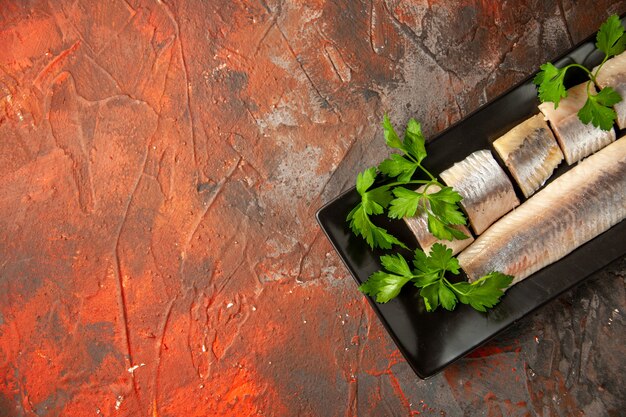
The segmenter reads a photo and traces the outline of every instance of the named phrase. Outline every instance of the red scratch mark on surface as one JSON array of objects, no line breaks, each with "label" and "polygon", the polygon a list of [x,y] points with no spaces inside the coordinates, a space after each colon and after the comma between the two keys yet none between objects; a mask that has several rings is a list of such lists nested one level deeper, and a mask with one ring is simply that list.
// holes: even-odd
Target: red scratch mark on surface
[{"label": "red scratch mark on surface", "polygon": [[41,91],[55,78],[58,73],[62,71],[66,59],[78,49],[82,41],[78,40],[70,47],[63,51],[44,67],[40,73],[36,77],[33,82],[34,86]]},{"label": "red scratch mark on surface", "polygon": [[466,356],[468,358],[479,358],[497,355],[508,352],[512,352],[519,353],[521,350],[521,346],[518,344],[514,345],[502,346],[498,346],[494,344],[488,344],[475,350]]},{"label": "red scratch mark on surface", "polygon": [[389,354],[388,359],[387,367],[382,370],[367,370],[366,372],[372,375],[376,376],[380,376],[385,375],[387,376],[392,387],[398,398],[406,410],[411,410],[411,403],[409,399],[405,394],[399,382],[392,369],[392,367],[399,363],[404,362],[404,359],[399,351],[395,350]]}]

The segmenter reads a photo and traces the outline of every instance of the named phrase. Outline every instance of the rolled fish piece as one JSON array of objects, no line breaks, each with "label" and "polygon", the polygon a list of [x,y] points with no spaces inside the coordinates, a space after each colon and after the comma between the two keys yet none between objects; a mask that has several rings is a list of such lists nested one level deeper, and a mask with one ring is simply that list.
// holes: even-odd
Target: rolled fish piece
[{"label": "rolled fish piece", "polygon": [[493,142],[493,146],[526,197],[530,196],[543,185],[563,159],[563,154],[552,132],[541,114],[538,114],[524,121]]},{"label": "rolled fish piece", "polygon": [[[469,237],[466,239],[454,239],[451,241],[445,240],[441,240],[435,237],[428,229],[427,215],[424,212],[413,217],[408,217],[404,219],[408,227],[414,234],[422,250],[428,254],[431,248],[435,243],[439,243],[443,244],[452,250],[454,255],[458,253],[474,241],[471,233],[465,225],[456,225],[452,226]],[[426,191],[429,194],[438,192],[441,188],[436,185],[430,185]],[[422,193],[424,190],[425,186],[422,186],[415,191]]]},{"label": "rolled fish piece", "polygon": [[472,228],[476,234],[480,234],[495,221],[518,205],[519,201],[515,193],[511,182],[506,174],[496,161],[489,150],[481,150],[473,153],[462,161],[455,164],[450,168],[440,174],[441,178],[447,186],[453,187],[464,199],[459,203],[468,217]]},{"label": "rolled fish piece", "polygon": [[[609,131],[604,131],[594,126],[590,123],[585,125],[579,119],[577,113],[585,104],[587,97],[587,82],[568,89],[568,96],[560,101],[558,108],[554,109],[554,103],[550,102],[542,103],[539,108],[549,122],[565,157],[566,162],[570,165],[603,148],[615,140],[616,136],[613,128]],[[592,92],[596,92],[595,87],[590,85]]]},{"label": "rolled fish piece", "polygon": [[626,218],[626,139],[622,138],[591,156],[562,175],[493,225],[456,258],[471,281],[491,272],[497,271],[514,276],[513,285],[544,267],[562,258],[581,245],[599,235]]},{"label": "rolled fish piece", "polygon": [[[626,128],[626,51],[606,61],[596,78],[596,81],[599,87],[602,88],[609,86],[621,95],[622,100],[616,104],[613,107],[617,115],[617,123],[620,129]],[[597,67],[593,71],[595,74]]]}]

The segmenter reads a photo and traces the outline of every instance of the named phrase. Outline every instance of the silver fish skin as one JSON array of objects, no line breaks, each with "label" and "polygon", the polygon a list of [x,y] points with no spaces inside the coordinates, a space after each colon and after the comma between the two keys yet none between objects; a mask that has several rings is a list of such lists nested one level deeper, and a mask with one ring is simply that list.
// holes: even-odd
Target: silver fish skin
[{"label": "silver fish skin", "polygon": [[[557,109],[553,108],[555,103],[549,102],[542,103],[539,108],[549,122],[565,157],[566,162],[570,165],[599,150],[615,140],[616,136],[613,128],[609,131],[604,131],[594,126],[590,123],[585,125],[579,119],[577,113],[585,104],[587,97],[587,83],[583,83],[567,90],[568,96],[561,100]],[[593,93],[597,92],[592,84],[589,89]]]},{"label": "silver fish skin", "polygon": [[543,185],[563,159],[563,154],[551,130],[542,115],[538,114],[524,121],[493,142],[493,146],[526,197],[530,196]]},{"label": "silver fish skin", "polygon": [[622,138],[591,156],[562,175],[493,225],[471,245],[458,255],[457,259],[471,281],[491,272],[497,271],[514,276],[513,285],[544,267],[562,258],[581,245],[597,236],[626,218],[626,138]]},{"label": "silver fish skin", "polygon": [[[613,107],[616,112],[617,118],[617,123],[620,129],[626,128],[626,52],[618,55],[606,61],[595,79],[599,87],[602,88],[609,86],[621,95],[622,100],[616,104]],[[597,67],[593,71],[595,74]]]},{"label": "silver fish skin", "polygon": [[[472,243],[474,240],[471,233],[465,225],[457,225],[452,226],[469,237],[466,239],[441,240],[435,237],[428,229],[427,216],[423,212],[413,217],[408,217],[404,219],[406,224],[415,236],[422,250],[428,254],[435,243],[440,243],[446,246],[453,251],[453,255],[458,253]],[[427,194],[438,192],[441,188],[436,185],[430,185],[427,190]],[[416,191],[420,193],[424,191],[425,186],[421,186]]]},{"label": "silver fish skin", "polygon": [[477,235],[482,233],[495,221],[518,205],[519,201],[516,195],[511,182],[506,174],[496,161],[489,150],[481,150],[473,153],[440,174],[441,178],[447,186],[453,187],[464,199],[459,203],[468,217],[472,228]]}]

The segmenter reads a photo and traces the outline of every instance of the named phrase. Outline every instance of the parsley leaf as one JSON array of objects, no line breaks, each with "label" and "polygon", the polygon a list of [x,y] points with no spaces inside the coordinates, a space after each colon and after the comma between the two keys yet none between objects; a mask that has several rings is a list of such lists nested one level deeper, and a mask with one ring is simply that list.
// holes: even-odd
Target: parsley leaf
[{"label": "parsley leaf", "polygon": [[[400,218],[422,215],[426,215],[429,231],[437,238],[450,240],[467,238],[455,225],[467,224],[458,204],[463,199],[456,191],[438,182],[436,178],[421,165],[426,156],[425,143],[420,124],[413,119],[409,120],[402,142],[387,117],[383,119],[384,136],[388,147],[401,150],[404,154],[393,154],[377,166],[369,168],[357,175],[356,186],[361,201],[349,212],[346,219],[353,233],[364,238],[371,248],[391,249],[394,244],[406,249],[405,245],[385,229],[374,224],[369,216],[384,214],[387,209],[389,218]],[[420,249],[415,250],[411,266],[401,254],[381,256],[380,261],[383,269],[373,273],[358,287],[362,292],[375,298],[378,303],[385,303],[398,296],[403,286],[410,282],[418,289],[428,312],[440,307],[452,311],[459,302],[469,304],[474,308],[481,311],[496,304],[503,293],[502,289],[510,284],[510,278],[498,273],[493,273],[471,284],[467,283],[452,284],[445,278],[446,274],[459,274],[460,266],[451,249],[439,243],[434,243],[428,255]],[[609,91],[596,95],[593,102],[603,106],[616,100],[613,94]],[[379,172],[398,181],[374,187]],[[428,176],[427,180],[411,179],[418,168]],[[404,187],[410,184],[419,184],[423,186],[415,191]]]},{"label": "parsley leaf", "polygon": [[388,233],[385,229],[375,225],[371,220],[363,207],[362,203],[360,203],[349,213],[347,218],[351,229],[356,235],[364,238],[372,249],[376,247],[384,249],[390,249],[394,244],[406,248],[406,246],[394,236]]},{"label": "parsley leaf", "polygon": [[427,310],[428,312],[433,311],[440,305],[439,298],[439,293],[438,289],[440,284],[437,282],[430,285],[421,288],[420,292],[420,296],[422,297]]},{"label": "parsley leaf", "polygon": [[380,260],[384,268],[394,273],[404,276],[412,276],[411,270],[407,262],[403,256],[399,254],[394,255],[382,256]]},{"label": "parsley leaf", "polygon": [[440,306],[447,310],[453,310],[459,302],[469,305],[475,309],[482,312],[498,303],[505,289],[511,284],[513,277],[496,272],[487,275],[472,283],[462,282],[452,284],[444,277],[448,273],[456,275],[461,271],[457,260],[452,254],[452,250],[441,244],[435,243],[431,249],[430,255],[417,248],[414,253],[413,269],[401,254],[380,256],[380,260],[383,269],[373,273],[359,288],[364,293],[373,297],[380,303],[385,303],[396,297],[407,282],[413,282],[414,286],[418,288],[427,311],[434,311]]},{"label": "parsley leaf", "polygon": [[413,119],[410,119],[405,130],[404,140],[401,142],[386,114],[383,123],[384,133],[387,145],[393,148],[401,150],[404,155],[394,154],[379,164],[378,168],[382,173],[391,177],[398,177],[399,182],[406,182],[410,181],[417,168],[421,166],[421,162],[427,155],[425,148],[425,140],[421,130],[421,125]]},{"label": "parsley leaf", "polygon": [[[618,16],[613,14],[602,24],[596,37],[596,47],[606,55],[594,73],[580,64],[571,64],[559,69],[549,62],[540,66],[540,71],[532,81],[538,86],[538,95],[541,102],[553,102],[556,110],[561,99],[567,97],[567,93],[564,83],[564,78],[568,69],[576,67],[585,71],[589,78],[588,87],[595,82],[598,74],[607,59],[623,52],[626,48],[626,34]],[[597,95],[593,95],[588,88],[587,93],[588,97],[584,105],[578,112],[579,119],[585,124],[591,123],[596,127],[606,131],[611,129],[616,118],[615,112],[611,107],[623,98],[610,87],[604,87]]]},{"label": "parsley leaf", "polygon": [[537,74],[533,80],[534,84],[538,85],[538,91],[540,102],[553,102],[556,110],[561,99],[567,97],[567,92],[563,83],[565,74],[569,66],[559,69],[549,62],[540,66],[541,71]]},{"label": "parsley leaf", "polygon": [[512,283],[513,277],[499,272],[493,272],[471,283],[465,282],[461,282],[451,285],[452,290],[456,293],[460,302],[464,304],[468,304],[473,308],[479,311],[484,312],[498,303],[506,288]]},{"label": "parsley leaf", "polygon": [[387,145],[392,148],[401,150],[412,159],[418,164],[426,157],[425,143],[425,139],[421,131],[421,124],[412,118],[408,122],[403,141],[401,141],[392,125],[388,116],[384,114],[383,121],[383,127],[384,135]]},{"label": "parsley leaf", "polygon": [[459,274],[460,266],[457,259],[451,254],[453,253],[452,249],[448,248],[444,245],[436,242],[431,248],[430,255],[427,261],[427,263],[433,271],[434,270],[443,272],[448,271],[456,275]]},{"label": "parsley leaf", "polygon": [[358,289],[365,294],[376,298],[376,301],[380,303],[385,303],[396,297],[399,293],[401,289],[406,283],[410,281],[410,277],[404,277],[392,274],[389,274],[382,271],[378,271],[371,275],[366,282],[360,285]]},{"label": "parsley leaf", "polygon": [[436,237],[441,240],[446,240],[451,241],[455,239],[461,240],[469,237],[459,230],[446,224],[437,217],[430,214],[428,214],[427,221],[429,231]]},{"label": "parsley leaf", "polygon": [[466,224],[466,220],[465,217],[458,207],[457,203],[461,201],[462,197],[450,187],[443,187],[439,191],[427,195],[432,213],[441,219],[447,224],[458,225]]},{"label": "parsley leaf", "polygon": [[361,203],[367,215],[378,214],[382,214],[392,198],[392,196],[387,187],[381,187],[368,191],[368,190],[374,182],[376,174],[375,168],[370,168],[362,173],[358,174],[356,188],[361,197]]},{"label": "parsley leaf", "polygon": [[356,188],[359,194],[362,195],[373,185],[376,175],[376,168],[370,168],[359,174],[358,173],[356,183]]},{"label": "parsley leaf", "polygon": [[429,200],[435,200],[451,204],[456,204],[462,200],[462,196],[457,192],[450,187],[444,186],[437,191],[429,195]]},{"label": "parsley leaf", "polygon": [[409,181],[418,167],[418,164],[405,158],[399,154],[392,154],[389,159],[385,160],[379,164],[378,168],[380,172],[390,177],[398,177],[398,181],[405,182]]},{"label": "parsley leaf", "polygon": [[383,128],[385,140],[387,145],[392,148],[397,149],[402,149],[403,145],[392,125],[388,116],[385,114],[383,118]]},{"label": "parsley leaf", "polygon": [[416,277],[414,280],[414,285],[419,288],[420,287],[424,287],[440,279],[439,272],[441,271],[435,270],[434,271],[428,261],[429,259],[428,255],[420,249],[416,249],[414,253],[413,265],[416,269]]},{"label": "parsley leaf", "polygon": [[387,302],[398,295],[402,287],[414,277],[408,264],[402,255],[389,255],[381,256],[380,260],[384,267],[388,271],[378,271],[371,275],[366,282],[362,284],[359,288],[362,292],[376,298],[376,302],[383,303]]},{"label": "parsley leaf", "polygon": [[391,201],[388,216],[391,218],[397,218],[412,217],[418,214],[426,213],[429,230],[436,238],[445,240],[462,239],[468,238],[465,234],[450,225],[455,225],[466,224],[466,220],[464,215],[457,204],[462,198],[459,194],[450,187],[443,187],[438,185],[439,191],[428,194],[428,187],[421,188],[416,191],[409,190],[403,187],[397,187],[393,190],[393,194],[396,198]]},{"label": "parsley leaf", "polygon": [[421,199],[424,198],[424,194],[401,187],[397,187],[393,190],[393,194],[396,198],[392,200],[391,199],[388,217],[397,219],[407,217],[412,217],[416,215]]},{"label": "parsley leaf", "polygon": [[420,250],[416,250],[413,263],[416,268],[413,280],[416,287],[420,288],[420,295],[424,301],[427,311],[433,311],[439,306],[452,311],[456,306],[458,301],[467,304],[480,311],[486,311],[484,307],[491,307],[497,303],[503,292],[500,288],[505,288],[511,283],[512,277],[497,273],[493,273],[481,278],[473,283],[462,282],[452,285],[445,277],[445,273],[459,274],[460,268],[458,261],[452,254],[452,250],[441,244],[437,243],[432,246],[430,256]]},{"label": "parsley leaf", "polygon": [[369,188],[375,183],[376,172],[376,168],[370,168],[358,174],[356,184],[357,191],[361,197],[361,202],[348,213],[347,220],[352,231],[358,236],[362,236],[367,242],[371,248],[378,247],[385,249],[390,249],[394,244],[403,247],[407,247],[395,237],[387,232],[385,229],[375,225],[370,219],[370,215],[382,214],[389,204],[393,197],[387,186],[379,187],[369,191]]},{"label": "parsley leaf", "polygon": [[[402,142],[386,114],[383,120],[384,135],[387,145],[393,148],[402,150],[403,154],[393,154],[378,165],[378,170],[389,177],[396,178],[397,182],[393,183],[393,198],[388,201],[384,199],[384,203],[390,203],[388,214],[390,218],[397,219],[426,214],[429,231],[438,239],[450,240],[467,238],[467,236],[451,225],[466,224],[466,220],[457,203],[462,199],[460,195],[449,187],[444,186],[438,182],[434,176],[424,168],[421,164],[427,155],[425,147],[425,139],[422,133],[420,124],[413,119],[409,119]],[[363,181],[367,187],[356,188],[363,195],[362,190],[372,185],[375,174],[375,169],[371,167],[366,178],[370,180],[365,182],[366,176],[356,178],[358,183]],[[413,191],[401,186],[410,183],[416,183],[425,184],[423,191]],[[428,176],[430,180],[411,180],[417,168]],[[365,206],[368,214],[379,214],[382,210],[377,206],[373,207]],[[432,193],[425,192],[432,185],[436,185],[439,191]],[[361,197],[364,204],[367,198]],[[380,204],[383,209],[388,206]]]},{"label": "parsley leaf", "polygon": [[583,107],[579,110],[578,114],[581,121],[586,124],[591,122],[594,126],[606,131],[611,129],[616,118],[616,112],[610,107],[622,100],[620,94],[615,91],[610,87],[604,87],[597,95],[589,95]]},{"label": "parsley leaf", "polygon": [[456,306],[457,302],[457,298],[455,294],[449,289],[447,285],[440,281],[438,287],[438,294],[440,303],[443,308],[450,311],[454,310]]},{"label": "parsley leaf", "polygon": [[422,133],[420,124],[412,118],[408,121],[403,144],[403,148],[407,153],[409,155],[413,157],[419,165],[427,155],[425,148],[425,139]]},{"label": "parsley leaf", "polygon": [[609,17],[606,22],[602,24],[598,33],[596,40],[596,47],[603,52],[609,57],[622,53],[625,49],[626,43],[626,39],[624,36],[624,30],[618,16],[614,14]]}]

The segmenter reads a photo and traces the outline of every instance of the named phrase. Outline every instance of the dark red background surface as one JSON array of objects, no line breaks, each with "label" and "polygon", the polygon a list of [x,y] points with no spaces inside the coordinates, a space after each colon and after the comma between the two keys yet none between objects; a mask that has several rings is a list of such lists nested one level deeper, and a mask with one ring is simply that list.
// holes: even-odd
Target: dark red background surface
[{"label": "dark red background surface", "polygon": [[619,261],[434,378],[420,381],[405,363],[314,221],[315,210],[353,183],[356,172],[382,159],[386,152],[378,122],[386,110],[396,124],[416,116],[429,136],[450,125],[594,32],[609,13],[626,13],[625,1],[351,1],[76,1],[0,1],[0,416],[407,416],[411,415],[566,416],[617,416],[623,412],[626,384],[624,359],[625,259]]}]

